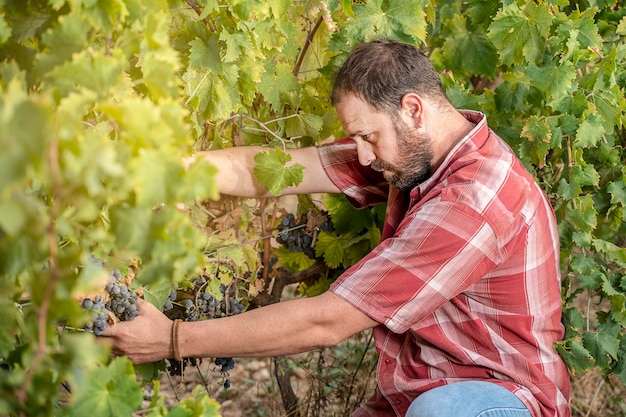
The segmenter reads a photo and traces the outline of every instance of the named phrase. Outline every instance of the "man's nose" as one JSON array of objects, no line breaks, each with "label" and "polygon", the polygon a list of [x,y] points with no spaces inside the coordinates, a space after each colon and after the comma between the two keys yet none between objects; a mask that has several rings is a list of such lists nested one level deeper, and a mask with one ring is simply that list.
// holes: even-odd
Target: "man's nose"
[{"label": "man's nose", "polygon": [[357,140],[357,152],[359,163],[364,166],[368,166],[376,159],[376,155],[374,153],[370,144],[362,140]]}]

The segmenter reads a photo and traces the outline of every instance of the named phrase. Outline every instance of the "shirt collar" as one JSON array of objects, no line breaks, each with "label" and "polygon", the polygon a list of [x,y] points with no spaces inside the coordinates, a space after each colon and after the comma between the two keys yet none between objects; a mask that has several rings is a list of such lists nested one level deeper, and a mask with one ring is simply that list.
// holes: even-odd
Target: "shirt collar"
[{"label": "shirt collar", "polygon": [[466,146],[470,146],[474,148],[480,147],[487,139],[489,135],[489,129],[486,117],[482,112],[469,110],[459,110],[460,113],[469,121],[475,125],[473,129],[455,145],[435,172],[425,181],[413,189],[410,194],[413,201],[417,201],[433,187],[440,182],[441,178],[458,156]]}]

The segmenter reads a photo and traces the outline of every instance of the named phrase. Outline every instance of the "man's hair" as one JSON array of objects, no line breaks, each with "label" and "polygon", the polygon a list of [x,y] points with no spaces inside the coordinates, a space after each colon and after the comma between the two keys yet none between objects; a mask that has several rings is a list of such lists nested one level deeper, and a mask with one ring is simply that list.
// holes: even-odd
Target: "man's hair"
[{"label": "man's hair", "polygon": [[337,104],[346,93],[353,93],[377,110],[393,114],[400,108],[402,97],[408,93],[414,93],[424,98],[429,98],[437,104],[450,104],[443,89],[439,75],[428,58],[415,47],[409,44],[392,40],[375,40],[359,45],[350,52],[345,61],[335,75],[331,99],[333,105]]}]

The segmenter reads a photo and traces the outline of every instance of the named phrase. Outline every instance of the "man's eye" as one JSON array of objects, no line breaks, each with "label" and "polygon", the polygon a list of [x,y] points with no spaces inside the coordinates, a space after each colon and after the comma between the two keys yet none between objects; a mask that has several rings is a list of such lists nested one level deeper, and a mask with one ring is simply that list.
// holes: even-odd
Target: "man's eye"
[{"label": "man's eye", "polygon": [[366,134],[362,135],[363,140],[370,142],[372,138],[372,134]]}]

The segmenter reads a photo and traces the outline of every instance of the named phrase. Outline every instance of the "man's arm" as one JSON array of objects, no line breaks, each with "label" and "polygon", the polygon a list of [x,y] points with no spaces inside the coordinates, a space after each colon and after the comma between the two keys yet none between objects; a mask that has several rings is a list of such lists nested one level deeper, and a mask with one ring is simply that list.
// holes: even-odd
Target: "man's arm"
[{"label": "man's arm", "polygon": [[[221,194],[243,197],[250,197],[254,198],[271,197],[270,193],[255,180],[253,172],[255,163],[254,158],[256,154],[267,150],[267,148],[256,146],[241,146],[243,147],[229,148],[220,150],[199,152],[187,161],[202,158],[215,166],[218,170],[216,181]],[[311,147],[297,149],[287,149],[292,158],[290,164],[299,163],[305,167],[303,182],[297,186],[288,187],[282,194],[337,193],[341,191],[330,181],[324,170],[318,157],[317,148]]]},{"label": "man's arm", "polygon": [[[344,300],[329,291],[319,296],[286,301],[259,308],[237,315],[224,318],[194,322],[185,322],[180,325],[178,345],[182,357],[264,357],[299,353],[321,347],[334,345],[354,334],[377,325],[376,322]],[[152,362],[172,356],[173,348],[171,334],[172,322],[153,306],[146,302],[140,302],[140,315],[132,321],[115,324],[102,335],[112,341],[114,353],[127,356],[135,363]]]}]

